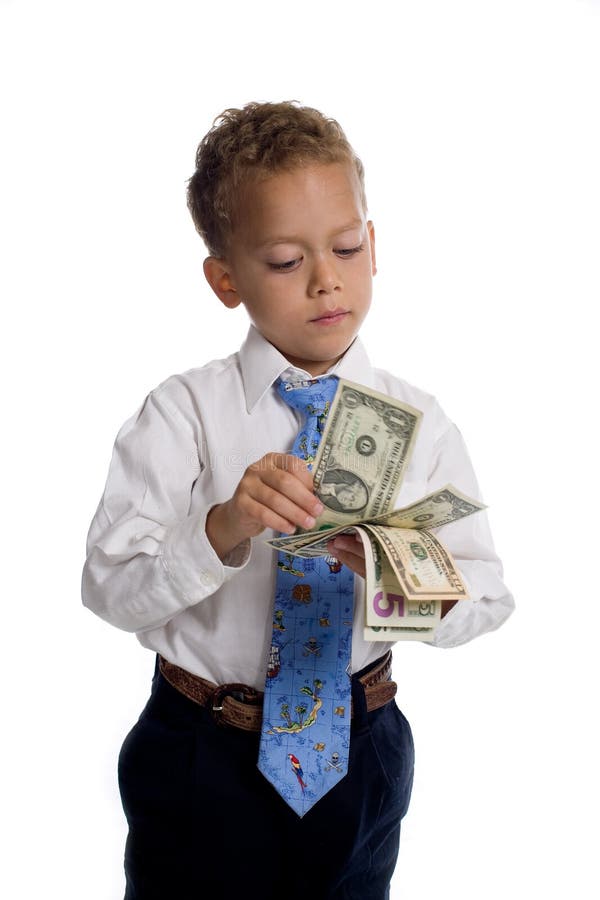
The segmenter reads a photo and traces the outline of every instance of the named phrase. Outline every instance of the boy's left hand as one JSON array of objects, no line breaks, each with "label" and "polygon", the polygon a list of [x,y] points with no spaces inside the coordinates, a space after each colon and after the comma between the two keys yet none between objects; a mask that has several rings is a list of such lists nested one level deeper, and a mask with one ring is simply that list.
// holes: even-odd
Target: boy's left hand
[{"label": "boy's left hand", "polygon": [[349,567],[354,573],[364,577],[366,576],[365,556],[362,540],[358,534],[337,536],[327,543],[328,553],[335,557],[343,564]]}]

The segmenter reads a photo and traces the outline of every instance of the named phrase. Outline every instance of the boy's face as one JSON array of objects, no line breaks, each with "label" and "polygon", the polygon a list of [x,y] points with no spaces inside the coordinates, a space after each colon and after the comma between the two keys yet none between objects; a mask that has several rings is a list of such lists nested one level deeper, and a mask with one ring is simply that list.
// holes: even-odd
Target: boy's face
[{"label": "boy's face", "polygon": [[340,358],[353,341],[369,309],[372,292],[372,277],[375,273],[374,234],[372,222],[367,222],[362,207],[358,177],[349,163],[322,164],[315,163],[289,172],[283,172],[248,186],[238,206],[238,223],[232,235],[226,260],[206,260],[205,271],[209,282],[222,301],[229,307],[244,304],[254,325],[290,362],[315,376],[322,374]]}]

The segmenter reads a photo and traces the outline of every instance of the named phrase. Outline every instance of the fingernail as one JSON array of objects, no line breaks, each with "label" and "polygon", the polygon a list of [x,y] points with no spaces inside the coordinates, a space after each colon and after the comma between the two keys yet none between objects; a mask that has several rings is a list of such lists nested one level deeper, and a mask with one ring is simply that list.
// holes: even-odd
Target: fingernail
[{"label": "fingernail", "polygon": [[307,528],[311,528],[316,524],[316,520],[311,516],[307,516],[305,520],[305,525],[303,526]]},{"label": "fingernail", "polygon": [[314,504],[313,509],[316,516],[318,516],[322,513],[324,509],[324,505],[319,501],[316,501],[318,502]]}]

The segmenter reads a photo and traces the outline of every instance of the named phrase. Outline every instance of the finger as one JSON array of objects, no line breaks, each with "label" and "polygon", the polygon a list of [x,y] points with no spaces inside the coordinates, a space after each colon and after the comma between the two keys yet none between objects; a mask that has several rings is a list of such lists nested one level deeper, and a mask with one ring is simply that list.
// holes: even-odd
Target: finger
[{"label": "finger", "polygon": [[268,461],[267,468],[276,468],[290,473],[296,477],[310,492],[313,492],[313,476],[308,467],[307,462],[299,457],[292,454],[276,453],[270,453],[263,458]]},{"label": "finger", "polygon": [[244,510],[245,514],[254,521],[259,523],[264,528],[272,528],[274,531],[291,535],[296,531],[296,524],[272,509],[248,495],[247,495],[244,502]]},{"label": "finger", "polygon": [[[278,516],[284,518],[292,525],[292,531],[297,527],[311,529],[316,525],[316,518],[304,507],[296,503],[282,492],[264,481],[257,479],[249,487],[249,494],[252,499]],[[314,507],[315,497],[311,495],[310,507]]]},{"label": "finger", "polygon": [[361,538],[357,533],[353,535],[338,535],[331,541],[332,551],[332,555],[339,551],[347,551],[364,559],[365,555],[364,547]]},{"label": "finger", "polygon": [[283,496],[308,514],[314,517],[319,516],[323,511],[323,504],[294,474],[286,469],[273,468],[266,470],[258,475],[258,480],[262,483]]},{"label": "finger", "polygon": [[364,578],[366,577],[366,569],[364,556],[360,556],[347,550],[341,549],[335,549],[332,547],[331,552],[340,562],[350,568],[354,573],[359,575]]}]

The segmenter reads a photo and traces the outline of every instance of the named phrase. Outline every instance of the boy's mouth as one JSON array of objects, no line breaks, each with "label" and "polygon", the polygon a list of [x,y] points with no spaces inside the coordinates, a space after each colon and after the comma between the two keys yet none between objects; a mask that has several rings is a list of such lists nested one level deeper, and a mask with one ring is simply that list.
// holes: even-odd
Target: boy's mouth
[{"label": "boy's mouth", "polygon": [[342,308],[335,308],[337,309],[329,310],[321,316],[314,319],[310,320],[311,323],[315,323],[321,325],[332,325],[342,320],[345,316],[349,314],[349,311]]}]

